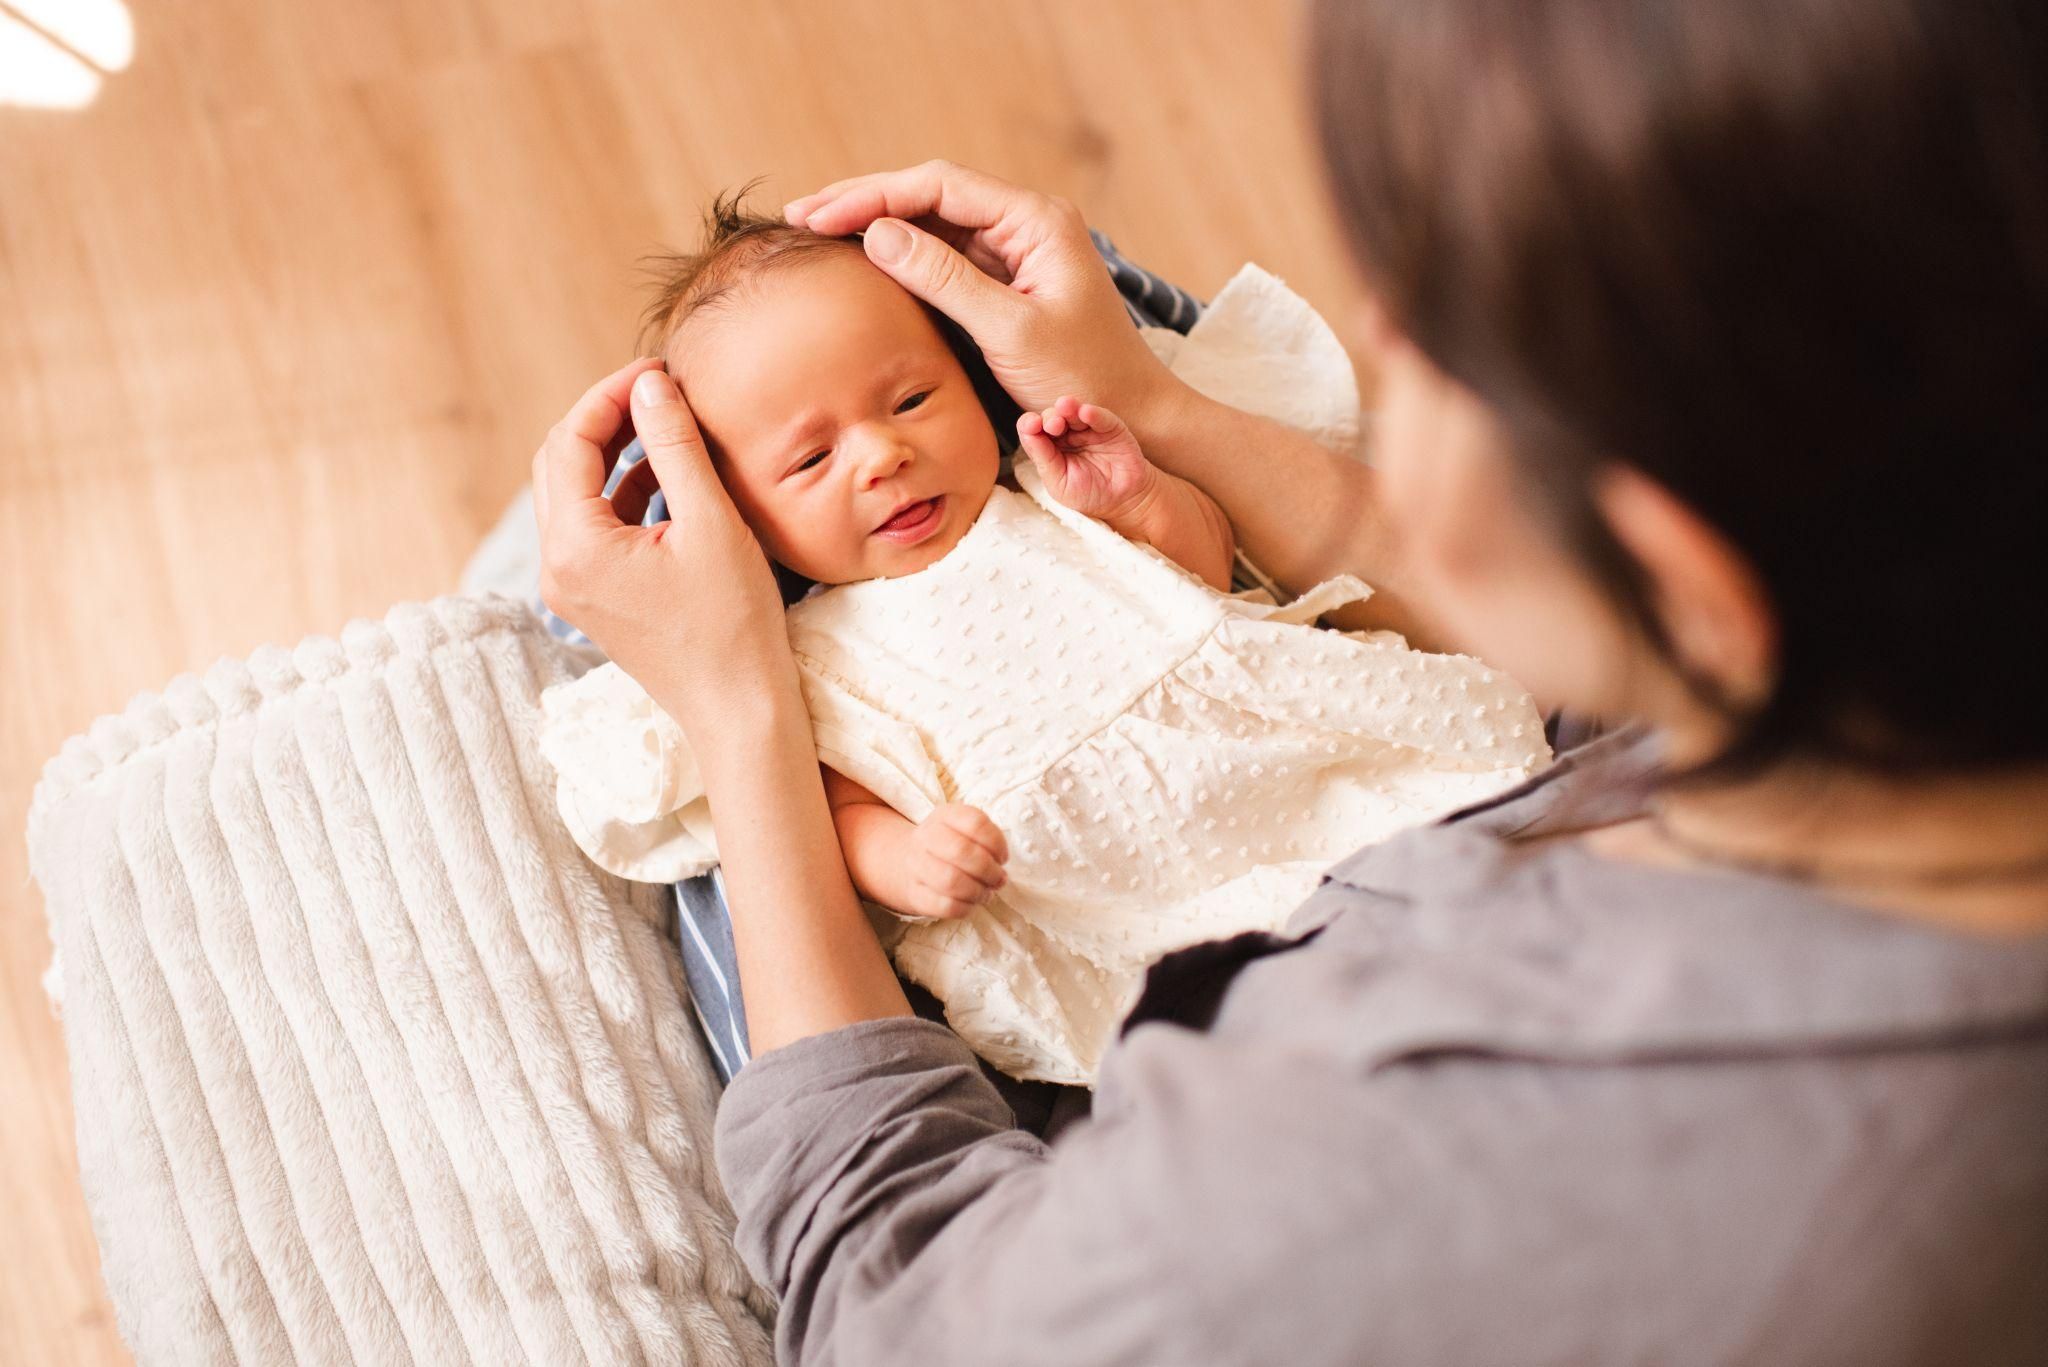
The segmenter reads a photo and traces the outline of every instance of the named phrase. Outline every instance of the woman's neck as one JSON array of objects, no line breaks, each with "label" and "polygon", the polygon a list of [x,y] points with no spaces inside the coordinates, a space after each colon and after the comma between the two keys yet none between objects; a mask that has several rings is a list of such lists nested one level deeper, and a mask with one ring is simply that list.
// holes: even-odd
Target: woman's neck
[{"label": "woman's neck", "polygon": [[1606,838],[1612,852],[1659,862],[1740,867],[1780,873],[1847,899],[1942,925],[1988,933],[2029,934],[2048,930],[2048,768],[1963,776],[1890,778],[1833,767],[1788,764],[1754,779],[1723,785],[1677,786],[1659,795],[1654,818]]}]

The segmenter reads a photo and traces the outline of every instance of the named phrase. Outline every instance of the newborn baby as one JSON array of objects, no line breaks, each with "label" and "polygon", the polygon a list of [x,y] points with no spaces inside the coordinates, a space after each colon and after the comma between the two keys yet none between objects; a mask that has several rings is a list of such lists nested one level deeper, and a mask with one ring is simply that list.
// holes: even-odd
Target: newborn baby
[{"label": "newborn baby", "polygon": [[[1337,633],[1316,628],[1317,615],[1370,591],[1345,576],[1282,608],[1264,594],[1230,595],[1231,528],[1213,501],[1150,463],[1115,413],[1071,398],[1020,419],[1013,486],[1003,481],[996,430],[938,318],[868,262],[858,246],[742,214],[728,200],[715,208],[703,252],[679,259],[650,319],[692,406],[721,480],[774,563],[817,585],[788,611],[788,626],[847,866],[861,895],[898,915],[877,922],[898,969],[944,1002],[948,1023],[983,1056],[1016,1077],[1088,1084],[1150,961],[1185,944],[1283,924],[1329,864],[1366,843],[1501,790],[1547,759],[1539,715],[1520,688],[1472,659],[1413,651],[1395,633]],[[543,747],[556,768],[562,817],[596,863],[629,878],[666,882],[700,873],[717,860],[711,822],[683,732],[625,674],[609,664],[546,694]]]}]

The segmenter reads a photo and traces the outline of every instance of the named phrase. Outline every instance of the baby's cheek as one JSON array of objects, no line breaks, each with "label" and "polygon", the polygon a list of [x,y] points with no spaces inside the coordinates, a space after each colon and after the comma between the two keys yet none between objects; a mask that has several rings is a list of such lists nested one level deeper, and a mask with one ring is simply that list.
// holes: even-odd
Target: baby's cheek
[{"label": "baby's cheek", "polygon": [[874,539],[848,515],[841,515],[821,517],[795,531],[792,552],[808,568],[801,571],[810,579],[827,584],[848,583],[875,577],[887,571],[887,544]]}]

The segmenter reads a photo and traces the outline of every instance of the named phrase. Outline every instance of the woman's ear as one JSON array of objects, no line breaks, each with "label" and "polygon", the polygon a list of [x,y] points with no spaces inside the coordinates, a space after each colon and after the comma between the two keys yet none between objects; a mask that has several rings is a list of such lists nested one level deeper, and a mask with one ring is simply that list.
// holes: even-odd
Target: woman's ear
[{"label": "woman's ear", "polygon": [[1611,533],[1647,575],[1652,604],[1685,668],[1714,682],[1726,697],[1739,704],[1759,703],[1770,693],[1778,665],[1778,624],[1767,589],[1748,558],[1712,525],[1662,485],[1629,466],[1614,463],[1601,472],[1595,484],[1595,502]]}]

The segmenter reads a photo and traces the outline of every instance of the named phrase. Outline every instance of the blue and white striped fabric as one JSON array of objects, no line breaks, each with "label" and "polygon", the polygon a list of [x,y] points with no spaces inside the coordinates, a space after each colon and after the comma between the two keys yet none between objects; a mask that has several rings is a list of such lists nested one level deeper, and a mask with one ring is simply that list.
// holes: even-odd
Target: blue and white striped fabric
[{"label": "blue and white striped fabric", "polygon": [[[717,869],[675,885],[675,933],[695,1010],[722,1078],[728,1080],[751,1059],[724,885]],[[1136,326],[1166,326],[1185,334],[1200,317],[1203,305],[1195,297],[1129,261],[1104,234],[1091,230],[1091,237],[1121,295],[1126,310]],[[590,644],[581,631],[537,602],[538,610],[553,637],[580,645]],[[626,471],[645,457],[637,439],[624,449],[604,489],[609,496]],[[649,526],[668,519],[665,497],[658,491],[651,499],[642,523]]]}]

